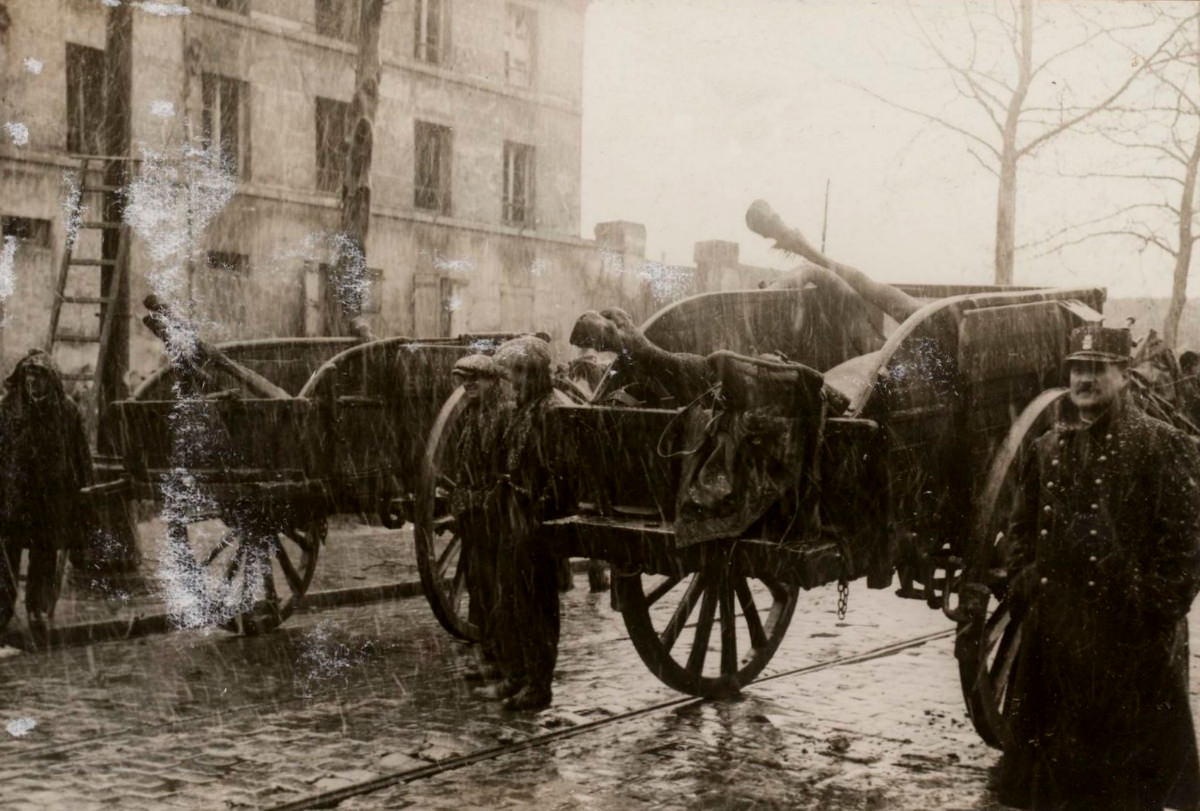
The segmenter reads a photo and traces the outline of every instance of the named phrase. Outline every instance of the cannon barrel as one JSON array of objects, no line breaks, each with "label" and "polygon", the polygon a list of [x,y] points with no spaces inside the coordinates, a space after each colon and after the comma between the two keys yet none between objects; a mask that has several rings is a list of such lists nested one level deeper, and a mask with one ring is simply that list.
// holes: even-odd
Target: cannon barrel
[{"label": "cannon barrel", "polygon": [[863,298],[897,321],[902,322],[921,307],[920,302],[893,286],[877,282],[860,270],[834,261],[812,246],[798,229],[790,228],[765,200],[756,200],[748,208],[745,219],[750,230],[775,242],[775,247],[800,256],[835,273],[848,284]]},{"label": "cannon barrel", "polygon": [[[252,370],[231,359],[215,347],[197,338],[194,345],[197,359],[202,362],[207,361],[241,382],[256,395],[271,399],[289,399],[290,395],[286,391]],[[170,333],[167,325],[174,321],[178,321],[178,316],[164,303],[152,294],[146,297],[143,302],[149,312],[143,319],[143,323],[165,344],[170,345]]]}]

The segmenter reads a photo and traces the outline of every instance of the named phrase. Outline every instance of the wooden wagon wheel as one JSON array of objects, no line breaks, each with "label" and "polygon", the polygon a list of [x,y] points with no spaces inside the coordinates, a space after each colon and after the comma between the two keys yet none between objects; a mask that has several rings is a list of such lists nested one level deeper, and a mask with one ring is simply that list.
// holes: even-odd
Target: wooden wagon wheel
[{"label": "wooden wagon wheel", "polygon": [[614,572],[613,584],[616,600],[633,643],[644,663],[659,680],[676,690],[692,695],[710,698],[733,697],[762,671],[781,642],[797,604],[798,588],[780,583],[748,577],[722,555],[718,555],[693,573],[665,575]]},{"label": "wooden wagon wheel", "polygon": [[481,633],[470,617],[470,603],[467,585],[468,556],[463,554],[463,540],[454,517],[449,512],[449,496],[456,484],[451,474],[457,445],[457,425],[465,404],[463,389],[457,388],[442,406],[428,438],[416,497],[414,528],[416,557],[423,590],[436,618],[452,634],[468,641],[477,641]]},{"label": "wooden wagon wheel", "polygon": [[181,608],[175,612],[186,625],[217,625],[231,632],[253,635],[274,630],[295,611],[307,591],[315,571],[320,546],[324,543],[327,527],[325,516],[314,516],[301,521],[283,522],[252,518],[234,514],[222,518],[168,519],[168,554],[175,556],[168,569],[170,579],[166,588],[180,590],[168,602]]},{"label": "wooden wagon wheel", "polygon": [[1006,598],[1008,574],[1004,567],[1009,522],[1024,468],[1035,440],[1053,425],[1067,389],[1055,388],[1043,392],[1024,409],[993,456],[985,486],[975,512],[965,566],[965,582],[960,593],[960,615],[956,648],[962,689],[968,712],[979,735],[992,747],[1006,748],[1010,740],[1008,695],[1021,649],[1022,623],[1011,615]]}]

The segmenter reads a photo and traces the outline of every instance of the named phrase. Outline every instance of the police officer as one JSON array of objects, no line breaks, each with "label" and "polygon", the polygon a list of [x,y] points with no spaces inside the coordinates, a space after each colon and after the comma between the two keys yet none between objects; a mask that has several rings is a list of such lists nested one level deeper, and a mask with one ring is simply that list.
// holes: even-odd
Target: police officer
[{"label": "police officer", "polygon": [[450,497],[450,509],[456,521],[466,565],[466,582],[469,598],[469,619],[480,630],[479,667],[465,673],[468,680],[484,680],[500,677],[496,662],[496,641],[492,621],[495,615],[496,595],[497,535],[501,530],[495,491],[499,476],[498,446],[511,404],[501,394],[498,369],[490,356],[473,354],[457,359],[452,371],[452,381],[463,389],[464,402],[460,420],[461,432],[457,437],[454,476],[455,486]]},{"label": "police officer", "polygon": [[1015,676],[1008,696],[1014,741],[1002,760],[999,785],[1002,801],[1018,807],[1040,809],[1129,809],[1194,808],[1200,798],[1200,772],[1187,690],[1187,612],[1200,584],[1200,457],[1190,438],[1139,410],[1126,395],[1131,339],[1128,330],[1088,326],[1072,331],[1067,364],[1070,386],[1066,417],[1036,441],[1014,522],[1009,600],[1014,614],[1025,622]]}]

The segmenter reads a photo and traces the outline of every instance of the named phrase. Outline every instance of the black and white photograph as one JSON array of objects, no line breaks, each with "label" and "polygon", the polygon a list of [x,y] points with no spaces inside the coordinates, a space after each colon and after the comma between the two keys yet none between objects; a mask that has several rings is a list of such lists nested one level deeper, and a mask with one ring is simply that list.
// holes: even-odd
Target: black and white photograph
[{"label": "black and white photograph", "polygon": [[1178,0],[0,0],[0,808],[14,811],[396,809],[947,811],[1200,811],[1200,606],[1200,285],[1190,274],[1200,230],[1200,2]]}]

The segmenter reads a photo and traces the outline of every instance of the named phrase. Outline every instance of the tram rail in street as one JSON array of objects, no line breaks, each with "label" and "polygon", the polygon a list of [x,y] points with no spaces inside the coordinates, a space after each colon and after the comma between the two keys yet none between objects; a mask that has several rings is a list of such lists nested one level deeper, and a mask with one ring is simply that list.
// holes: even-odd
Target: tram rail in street
[{"label": "tram rail in street", "polygon": [[[628,721],[676,708],[704,703],[709,699],[681,696],[676,698],[571,727],[553,730],[517,741],[438,761],[425,766],[397,771],[374,778],[270,807],[270,811],[299,811],[332,807],[351,798],[369,794],[401,784],[411,783],[486,761],[583,735]],[[892,655],[952,636],[956,630],[948,629],[881,646],[864,652],[786,670],[756,679],[754,683],[770,682],[860,663]]]}]

